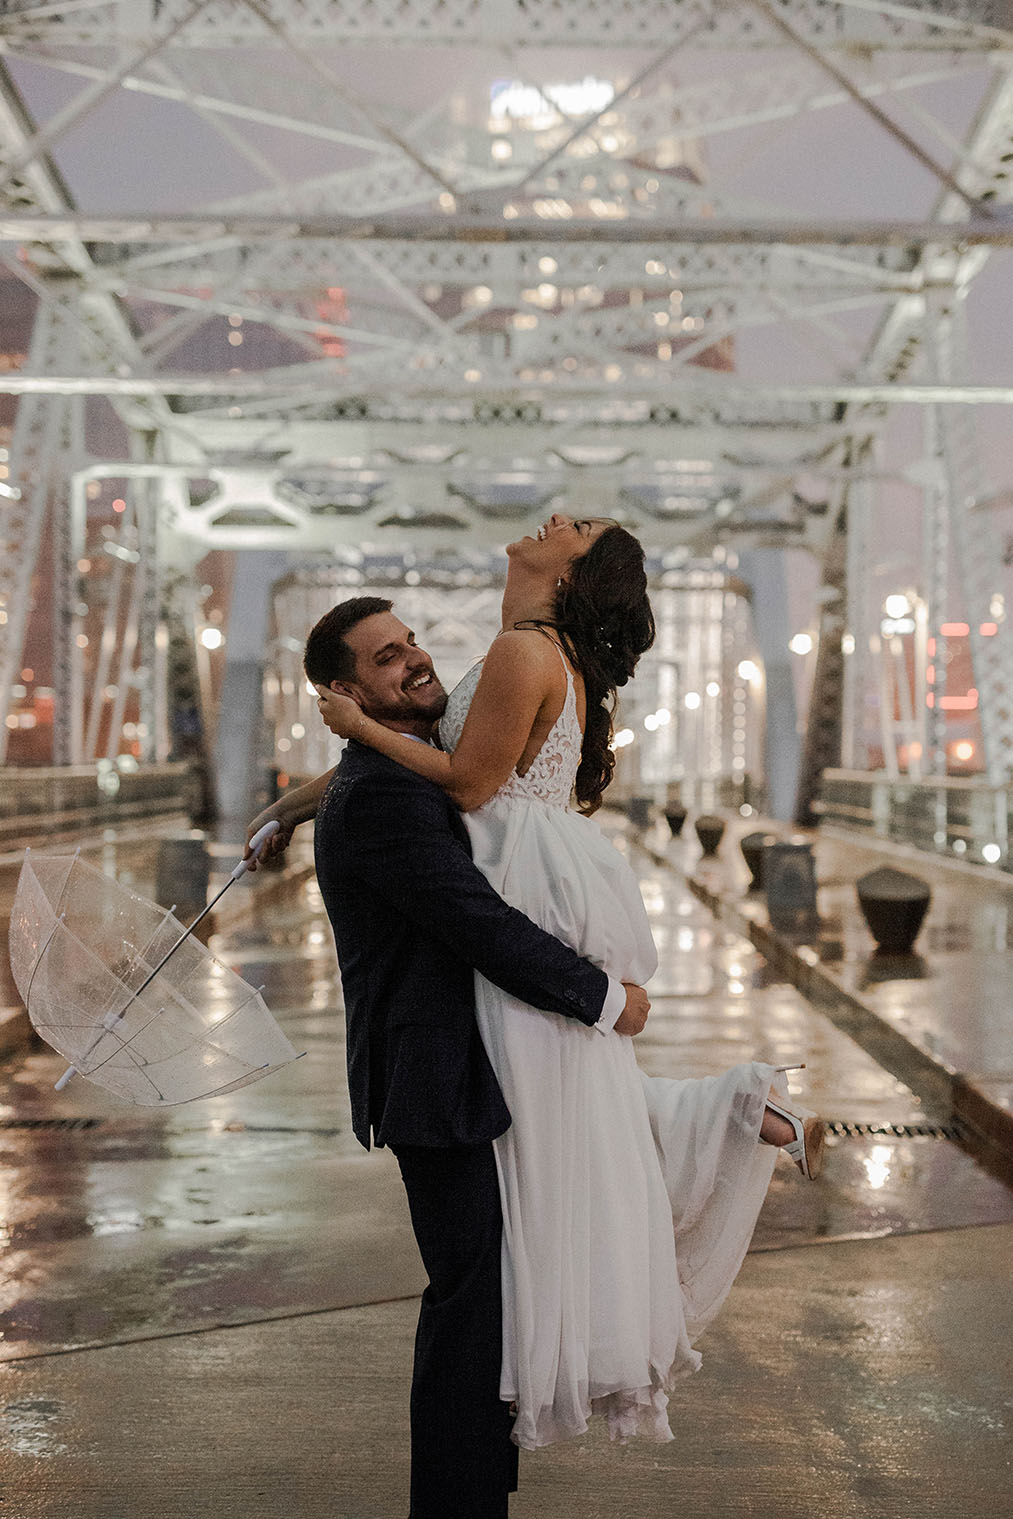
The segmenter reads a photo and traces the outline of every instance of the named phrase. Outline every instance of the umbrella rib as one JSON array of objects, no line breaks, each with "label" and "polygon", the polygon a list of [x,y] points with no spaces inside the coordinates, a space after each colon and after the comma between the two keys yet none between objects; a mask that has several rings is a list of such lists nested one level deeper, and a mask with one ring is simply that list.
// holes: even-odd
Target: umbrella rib
[{"label": "umbrella rib", "polygon": [[130,993],[127,1002],[119,1015],[118,1021],[123,1017],[130,1006],[153,981],[169,960],[189,938],[199,923],[211,910],[232,883],[231,877],[207,906],[183,932],[138,988]]},{"label": "umbrella rib", "polygon": [[[165,912],[142,949],[134,951],[130,971],[131,972],[139,965],[143,965],[145,969],[150,969],[145,958],[156,938],[174,912],[176,904],[175,903]],[[111,1000],[109,1006],[103,1010],[103,1019],[112,1011],[113,1004]],[[126,974],[118,977],[130,987],[126,979]]]},{"label": "umbrella rib", "polygon": [[62,1030],[82,1030],[94,1028],[94,1023],[90,1021],[82,1024],[66,1021],[55,1021],[51,1019],[40,1019],[35,1025],[36,1029],[40,1031],[47,1029],[54,1032]]},{"label": "umbrella rib", "polygon": [[127,1045],[122,1046],[127,1055],[133,1062],[138,1072],[149,1084],[161,1102],[165,1103],[165,1095],[155,1082],[149,1073],[143,1066],[142,1062],[137,1058],[136,1053]]},{"label": "umbrella rib", "polygon": [[266,984],[251,990],[250,995],[239,1004],[215,1022],[209,1025],[205,1031],[206,1034],[214,1033],[244,1009],[249,1003],[262,994]]},{"label": "umbrella rib", "polygon": [[[111,1030],[106,1030],[112,1037],[118,1039],[120,1047],[104,1060],[90,1070],[82,1073],[90,1079],[94,1072],[109,1064],[118,1054],[125,1053],[139,1074],[147,1081],[162,1103],[167,1101],[164,1090],[159,1087],[151,1075],[150,1070],[154,1068],[154,1063],[146,1061],[140,1053],[131,1047],[131,1042],[122,1040]],[[144,1027],[147,1028],[164,1010],[160,1009]],[[247,1074],[256,1069],[266,1069],[266,1067],[248,1067]],[[237,1057],[227,1055],[227,1051],[218,1051],[233,1060]],[[164,1059],[177,1058],[174,1056],[168,1056]],[[186,1100],[199,1100],[193,1097]],[[137,1038],[137,1033],[131,1037]],[[199,1096],[211,1095],[206,1093]],[[195,1044],[204,1042],[199,1040]],[[194,1048],[193,1044],[187,1048]]]},{"label": "umbrella rib", "polygon": [[[189,1048],[201,1046],[217,1052],[230,1059],[241,1059],[209,1038],[210,1035],[216,1032],[239,1013],[252,1001],[263,993],[265,987],[263,985],[250,991],[250,995],[216,1022],[210,1025],[199,1035],[194,1040]],[[160,1009],[143,1027],[130,1036],[130,1040],[123,1040],[124,1048],[146,1030],[165,1009]]]},{"label": "umbrella rib", "polygon": [[60,895],[54,908],[54,913],[58,914],[69,886],[70,878],[79,859],[81,851],[79,846],[75,851],[61,890]]},{"label": "umbrella rib", "polygon": [[[26,1008],[30,1006],[30,994],[37,972],[59,926],[65,919],[65,915],[59,912],[68,888],[70,877],[80,855],[80,845],[75,852],[63,883],[59,897],[53,909],[55,919],[53,928],[32,970],[25,999]],[[32,866],[32,873],[38,883],[38,876]],[[26,856],[30,855],[30,846],[26,851]]]},{"label": "umbrella rib", "polygon": [[141,1062],[135,1051],[132,1051],[130,1047],[134,1039],[138,1037],[160,1016],[164,1009],[160,1008],[140,1029],[135,1031],[128,1041],[115,1031],[115,1027],[102,1029],[90,1049],[82,1058],[82,1062],[88,1058],[88,1054],[95,1050],[103,1039],[108,1037],[114,1040],[117,1046],[112,1052],[87,1070],[81,1070],[81,1074],[89,1077],[95,1072],[107,1065],[125,1050],[139,1067]]},{"label": "umbrella rib", "polygon": [[30,1001],[32,988],[38,971],[53,939],[57,931],[64,919],[64,915],[60,915],[54,923],[48,938],[33,967],[25,997],[25,1004],[30,1010]]},{"label": "umbrella rib", "polygon": [[[220,1045],[203,1036],[198,1036],[182,1050],[166,1056],[155,1062],[147,1061],[132,1045],[161,1015],[166,1009],[160,1008],[142,1027],[132,1033],[129,1039],[124,1039],[113,1029],[103,1030],[103,1036],[108,1035],[118,1042],[118,1048],[83,1074],[89,1077],[115,1059],[118,1054],[125,1051],[137,1067],[147,1073],[146,1068],[153,1068],[163,1061],[176,1058],[186,1050],[204,1048],[238,1064],[246,1064],[247,1070],[262,1069],[267,1067],[257,1067]],[[151,1085],[158,1091],[152,1080]]]},{"label": "umbrella rib", "polygon": [[[281,1069],[286,1062],[276,1066],[272,1066],[269,1062],[257,1067],[250,1067],[246,1074],[248,1076],[270,1071],[274,1069]],[[218,1087],[209,1089],[191,1100],[199,1100],[216,1095],[221,1089]]]},{"label": "umbrella rib", "polygon": [[[263,985],[258,988],[250,990],[250,994],[239,1004],[216,1022],[205,1028],[201,1034],[197,1035],[188,1048],[203,1045],[224,1055],[228,1058],[238,1058],[225,1049],[209,1040],[207,1036],[215,1032],[241,1011],[265,990]],[[129,1039],[120,1039],[121,1047],[126,1048],[150,1027],[166,1010],[163,1006],[157,1010],[147,1022],[131,1034]],[[111,1027],[102,1031],[120,1038],[115,1032],[116,1023],[120,1022],[127,1012],[125,1008],[124,1011]],[[105,1064],[115,1057],[115,1051],[100,1064]],[[100,1065],[92,1067],[92,1070],[101,1069]]]},{"label": "umbrella rib", "polygon": [[[90,1078],[93,1072],[101,1069],[122,1053],[126,1053],[136,1069],[150,1085],[160,1100],[165,1102],[165,1096],[144,1067],[145,1063],[136,1051],[132,1050],[127,1042],[123,1040],[112,1030],[102,1030],[103,1037],[107,1034],[119,1041],[119,1047],[97,1065],[82,1074]],[[155,1021],[153,1017],[149,1022]]]}]

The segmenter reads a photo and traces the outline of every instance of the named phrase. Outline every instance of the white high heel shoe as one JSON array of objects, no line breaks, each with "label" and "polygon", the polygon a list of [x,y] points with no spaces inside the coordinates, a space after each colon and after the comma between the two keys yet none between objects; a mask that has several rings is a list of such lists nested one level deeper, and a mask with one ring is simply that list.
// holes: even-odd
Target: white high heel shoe
[{"label": "white high heel shoe", "polygon": [[[801,1108],[794,1110],[788,1108],[768,1095],[765,1106],[790,1124],[795,1134],[795,1139],[780,1147],[795,1163],[804,1177],[815,1180],[821,1170],[824,1156],[825,1133],[823,1121],[811,1111]],[[803,1064],[777,1068],[779,1073],[806,1068]]]}]

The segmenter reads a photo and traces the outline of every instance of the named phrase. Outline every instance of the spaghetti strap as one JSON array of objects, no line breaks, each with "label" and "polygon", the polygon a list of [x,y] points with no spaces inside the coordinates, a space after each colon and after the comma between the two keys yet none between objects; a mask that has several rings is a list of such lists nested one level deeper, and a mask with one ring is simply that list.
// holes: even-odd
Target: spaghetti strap
[{"label": "spaghetti strap", "polygon": [[574,684],[573,671],[569,661],[560,644],[553,638],[550,635],[546,634],[550,641],[557,650],[564,667],[566,678],[568,696],[574,692]]},{"label": "spaghetti strap", "polygon": [[514,624],[514,630],[521,631],[535,631],[545,637],[557,649],[566,674],[568,694],[574,690],[573,670],[570,661],[561,644],[548,628],[536,622]]}]

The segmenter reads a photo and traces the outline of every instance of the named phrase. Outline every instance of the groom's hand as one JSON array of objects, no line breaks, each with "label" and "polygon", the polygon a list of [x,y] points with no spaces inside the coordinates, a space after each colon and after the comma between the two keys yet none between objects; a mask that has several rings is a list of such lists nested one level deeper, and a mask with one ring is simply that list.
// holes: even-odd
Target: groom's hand
[{"label": "groom's hand", "polygon": [[[259,865],[275,864],[279,862],[293,835],[295,822],[284,816],[283,803],[275,803],[258,814],[248,826],[243,856],[244,860],[249,861],[248,868],[250,872],[256,871]],[[279,831],[264,841],[257,856],[253,856],[250,846],[250,842],[254,835],[269,821],[277,821],[280,825]]]},{"label": "groom's hand", "polygon": [[637,984],[623,982],[626,989],[626,1001],[624,1009],[614,1026],[615,1032],[622,1035],[633,1036],[639,1034],[645,1027],[650,1007],[650,1002],[644,989]]}]

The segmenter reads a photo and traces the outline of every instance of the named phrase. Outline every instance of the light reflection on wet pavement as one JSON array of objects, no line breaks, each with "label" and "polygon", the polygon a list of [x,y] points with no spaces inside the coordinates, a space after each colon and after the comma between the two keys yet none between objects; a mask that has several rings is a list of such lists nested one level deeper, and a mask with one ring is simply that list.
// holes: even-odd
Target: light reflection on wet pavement
[{"label": "light reflection on wet pavement", "polygon": [[[998,871],[983,871],[862,837],[818,830],[805,836],[812,846],[818,884],[816,919],[799,936],[770,928],[763,893],[752,892],[739,841],[757,822],[731,817],[717,857],[704,859],[692,834],[673,841],[663,823],[651,828],[641,841],[649,855],[692,881],[695,894],[732,930],[753,934],[766,950],[774,943],[777,958],[795,982],[811,991],[816,978],[820,995],[839,1005],[841,1026],[856,1034],[896,1075],[951,1106],[981,1137],[991,1166],[1009,1182],[1013,1181],[1010,1115],[1013,1111],[1013,1028],[1009,989],[1013,966],[1013,878]],[[856,882],[867,872],[885,864],[919,876],[931,888],[931,903],[913,954],[899,955],[879,952],[857,901]]]},{"label": "light reflection on wet pavement", "polygon": [[[45,1048],[7,1061],[0,1074],[0,1232],[5,1248],[0,1269],[0,1359],[15,1360],[67,1347],[117,1342],[415,1295],[422,1284],[395,1166],[387,1153],[364,1154],[350,1133],[344,1077],[343,1029],[332,940],[315,881],[307,879],[258,895],[255,880],[246,894],[247,915],[224,923],[211,947],[247,981],[266,985],[265,998],[304,1059],[258,1084],[220,1098],[160,1112],[127,1108],[80,1080],[59,1096],[51,1088],[64,1063]],[[769,971],[750,944],[719,925],[678,878],[633,852],[661,955],[648,1028],[638,1041],[639,1060],[651,1074],[704,1075],[745,1059],[808,1065],[790,1078],[793,1091],[830,1119],[879,1124],[922,1124],[940,1119]],[[945,1139],[875,1136],[829,1140],[826,1172],[816,1185],[804,1183],[787,1161],[780,1163],[756,1232],[754,1250],[1013,1220],[1013,1195]],[[104,850],[107,864],[131,871],[140,891],[151,876],[151,848],[137,844]],[[28,1120],[95,1118],[92,1128],[18,1128]],[[24,1415],[44,1435],[44,1410]]]}]

